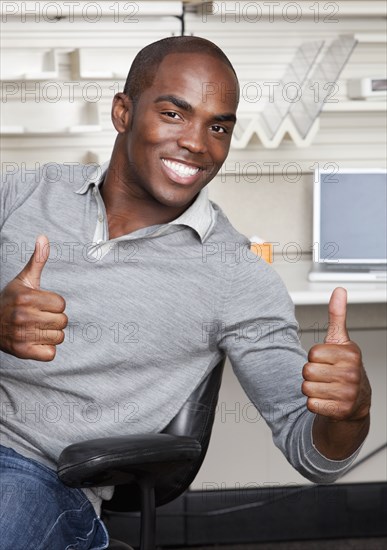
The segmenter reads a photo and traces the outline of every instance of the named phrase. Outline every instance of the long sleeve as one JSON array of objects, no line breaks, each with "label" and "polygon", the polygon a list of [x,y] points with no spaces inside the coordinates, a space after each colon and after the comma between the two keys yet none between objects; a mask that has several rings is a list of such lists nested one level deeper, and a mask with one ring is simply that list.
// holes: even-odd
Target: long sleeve
[{"label": "long sleeve", "polygon": [[301,346],[298,335],[298,325],[294,315],[294,306],[282,281],[272,268],[262,260],[249,253],[245,256],[244,260],[232,266],[233,273],[230,279],[230,286],[222,317],[222,328],[220,332],[218,345],[229,357],[235,373],[250,400],[256,407],[271,429],[274,442],[294,468],[311,481],[325,483],[334,481],[346,471],[357,456],[359,449],[350,457],[341,461],[333,461],[322,456],[312,443],[312,426],[315,415],[306,409],[306,398],[301,392],[303,366],[307,361],[307,355]]},{"label": "long sleeve", "polygon": [[14,163],[5,163],[4,171],[1,175],[0,196],[0,229],[11,214],[25,199],[39,183],[41,175],[39,171],[27,171],[23,165],[19,167]]}]

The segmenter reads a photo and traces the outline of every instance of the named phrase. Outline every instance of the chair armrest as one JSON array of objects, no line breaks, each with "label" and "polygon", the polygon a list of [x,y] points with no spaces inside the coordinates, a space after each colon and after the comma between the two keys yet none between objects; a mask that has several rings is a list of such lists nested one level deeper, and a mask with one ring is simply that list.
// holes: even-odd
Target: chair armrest
[{"label": "chair armrest", "polygon": [[135,478],[151,474],[156,477],[173,471],[177,468],[197,459],[201,452],[201,444],[193,438],[163,434],[141,434],[103,438],[85,441],[73,444],[64,449],[60,455],[57,469],[60,479],[67,485],[71,487],[87,487],[116,485],[133,482]]}]

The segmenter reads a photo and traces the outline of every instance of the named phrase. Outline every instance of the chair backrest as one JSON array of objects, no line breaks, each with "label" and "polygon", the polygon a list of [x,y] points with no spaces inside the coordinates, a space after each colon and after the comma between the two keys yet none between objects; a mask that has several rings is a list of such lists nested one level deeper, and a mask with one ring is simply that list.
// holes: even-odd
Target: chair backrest
[{"label": "chair backrest", "polygon": [[[163,433],[191,437],[197,440],[201,446],[201,452],[197,460],[190,464],[177,469],[172,473],[160,477],[155,486],[155,493],[156,507],[165,504],[175,499],[187,489],[194,479],[200,468],[206,454],[210,440],[225,360],[223,357],[222,359],[194,391],[179,412],[163,431]],[[141,510],[140,491],[135,483],[116,486],[112,500],[106,502],[105,506],[108,510],[125,512]]]}]

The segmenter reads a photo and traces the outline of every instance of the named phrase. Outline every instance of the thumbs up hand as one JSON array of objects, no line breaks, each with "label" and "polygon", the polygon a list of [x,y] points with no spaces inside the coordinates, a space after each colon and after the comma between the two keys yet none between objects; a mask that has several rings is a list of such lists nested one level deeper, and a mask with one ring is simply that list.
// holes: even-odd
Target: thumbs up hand
[{"label": "thumbs up hand", "polygon": [[347,297],[346,290],[342,288],[337,288],[333,291],[328,308],[329,317],[327,333],[324,343],[313,346],[310,350],[308,356],[308,363],[304,364],[302,391],[307,397],[307,408],[316,415],[313,424],[313,442],[317,449],[326,457],[333,460],[342,460],[352,455],[360,446],[368,433],[370,420],[371,388],[366,373],[362,364],[361,352],[358,346],[350,340],[346,327],[346,311]]},{"label": "thumbs up hand", "polygon": [[362,362],[361,352],[358,346],[350,340],[346,326],[346,314],[347,296],[345,288],[336,288],[333,292],[329,304],[329,317],[327,333],[324,343],[313,346],[309,351],[308,360],[303,369],[303,378],[302,391],[307,397],[307,408],[312,412],[322,416],[334,422],[346,420],[361,420],[366,418],[369,414],[371,399],[371,389]]},{"label": "thumbs up hand", "polygon": [[49,240],[43,235],[37,238],[34,252],[29,261],[24,268],[3,290],[0,294],[0,350],[23,359],[32,359],[42,361],[50,361],[54,359],[56,352],[56,346],[64,341],[64,329],[69,321],[64,313],[65,307],[65,300],[58,294],[40,289],[41,275],[49,256]]}]

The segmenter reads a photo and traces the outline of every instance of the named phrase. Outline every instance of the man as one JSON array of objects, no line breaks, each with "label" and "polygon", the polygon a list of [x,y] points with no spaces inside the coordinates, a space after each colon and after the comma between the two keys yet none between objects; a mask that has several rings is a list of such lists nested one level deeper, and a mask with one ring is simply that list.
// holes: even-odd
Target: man
[{"label": "man", "polygon": [[[227,157],[236,116],[239,90],[236,74],[226,56],[212,43],[198,37],[175,37],[159,41],[143,49],[133,63],[123,92],[113,99],[112,120],[118,133],[109,166],[89,177],[83,167],[43,170],[22,183],[16,176],[4,182],[1,202],[3,266],[1,301],[1,348],[3,396],[2,466],[5,503],[0,517],[6,548],[68,548],[79,537],[87,539],[88,548],[106,548],[107,534],[98,516],[101,494],[65,488],[55,475],[56,462],[62,449],[71,443],[95,437],[162,430],[222,355],[227,354],[245,391],[271,427],[274,440],[294,467],[311,480],[329,482],[340,476],[353,461],[369,429],[370,389],[357,345],[350,341],[345,325],[346,295],[342,288],[333,293],[329,308],[329,328],[325,344],[312,347],[307,358],[300,346],[291,301],[281,281],[271,267],[248,251],[248,240],[233,228],[218,206],[208,200],[205,189]],[[25,266],[25,251],[32,249],[37,235],[34,254]],[[222,253],[230,249],[242,251],[241,255]],[[101,496],[109,499],[113,491],[108,489]],[[256,338],[249,337],[251,328],[258,332]]]}]

